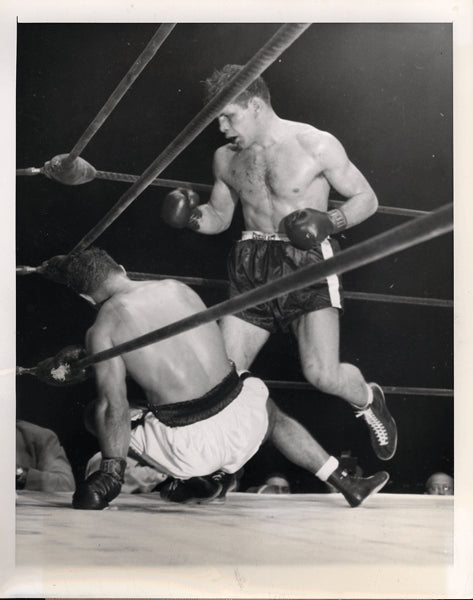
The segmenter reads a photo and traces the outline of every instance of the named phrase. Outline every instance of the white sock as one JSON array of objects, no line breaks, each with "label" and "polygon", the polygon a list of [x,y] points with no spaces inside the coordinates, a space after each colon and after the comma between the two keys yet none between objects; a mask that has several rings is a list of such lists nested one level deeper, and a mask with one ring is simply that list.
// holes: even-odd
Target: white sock
[{"label": "white sock", "polygon": [[373,391],[371,387],[372,386],[366,385],[367,390],[368,394],[368,397],[366,405],[363,407],[355,407],[355,410],[360,410],[362,411],[368,409],[371,404],[373,401]]},{"label": "white sock", "polygon": [[334,456],[330,456],[327,460],[322,466],[315,474],[321,481],[327,481],[330,476],[339,466],[339,462]]}]

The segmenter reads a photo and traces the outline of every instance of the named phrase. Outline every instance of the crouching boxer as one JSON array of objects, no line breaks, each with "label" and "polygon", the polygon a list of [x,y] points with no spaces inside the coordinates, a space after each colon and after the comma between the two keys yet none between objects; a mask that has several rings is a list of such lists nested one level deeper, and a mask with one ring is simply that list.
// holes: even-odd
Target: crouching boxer
[{"label": "crouching boxer", "polygon": [[[97,435],[102,457],[100,468],[77,486],[73,499],[73,508],[95,510],[103,509],[120,493],[129,451],[173,479],[161,494],[168,501],[195,503],[222,499],[234,481],[233,475],[255,454],[264,440],[269,437],[280,451],[294,463],[309,470],[341,491],[351,506],[357,506],[367,497],[384,486],[390,476],[383,471],[367,478],[355,478],[343,471],[334,457],[329,455],[300,424],[280,411],[268,397],[268,390],[262,381],[246,372],[239,373],[227,357],[222,336],[217,323],[213,322],[94,365],[98,395],[93,410],[93,427]],[[100,307],[95,322],[86,335],[86,349],[92,354],[108,349],[201,311],[206,308],[199,296],[184,284],[172,280],[136,282],[129,279],[124,269],[102,250],[91,248],[81,253],[65,257],[61,270],[65,283]],[[131,429],[126,387],[127,374],[143,388],[146,399],[141,420]]]}]

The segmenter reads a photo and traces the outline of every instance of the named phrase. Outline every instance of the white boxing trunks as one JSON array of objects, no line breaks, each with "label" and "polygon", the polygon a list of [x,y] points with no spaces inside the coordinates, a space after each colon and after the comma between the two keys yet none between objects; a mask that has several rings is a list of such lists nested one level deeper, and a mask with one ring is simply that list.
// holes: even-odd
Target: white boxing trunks
[{"label": "white boxing trunks", "polygon": [[157,419],[152,412],[147,412],[142,423],[132,430],[130,448],[158,470],[180,479],[208,475],[220,469],[228,473],[235,473],[256,453],[264,439],[268,428],[268,413],[267,409],[268,389],[262,380],[251,376],[244,379],[241,391],[235,399],[218,413],[208,418],[185,426],[173,427],[167,426]]}]

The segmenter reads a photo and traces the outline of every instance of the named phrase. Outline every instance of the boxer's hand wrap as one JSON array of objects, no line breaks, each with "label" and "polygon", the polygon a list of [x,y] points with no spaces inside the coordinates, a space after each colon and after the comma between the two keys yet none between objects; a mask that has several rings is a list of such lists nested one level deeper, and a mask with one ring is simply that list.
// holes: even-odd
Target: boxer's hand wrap
[{"label": "boxer's hand wrap", "polygon": [[337,209],[326,212],[319,211],[311,208],[308,208],[295,211],[286,216],[282,221],[283,226],[292,244],[299,249],[308,250],[312,248],[316,242],[320,242],[327,238],[330,234],[339,232],[347,227],[347,221],[342,211]]},{"label": "boxer's hand wrap", "polygon": [[196,208],[200,202],[199,195],[191,189],[183,188],[177,188],[166,195],[162,204],[161,211],[161,216],[165,223],[176,228],[183,228],[188,227],[195,230],[199,228],[198,220],[201,216],[201,211]]},{"label": "boxer's hand wrap", "polygon": [[328,215],[334,227],[333,233],[337,233],[346,229],[348,225],[346,217],[342,210],[338,209],[333,209],[328,212]]},{"label": "boxer's hand wrap", "polygon": [[202,211],[201,209],[197,207],[192,210],[187,227],[188,228],[192,230],[196,231],[200,229],[200,220],[202,217]]},{"label": "boxer's hand wrap", "polygon": [[100,469],[92,474],[83,482],[78,485],[73,497],[72,504],[74,509],[95,510],[101,510],[107,507],[109,502],[119,495],[124,478],[124,474],[126,466],[126,460],[122,458],[104,458],[101,462]]}]

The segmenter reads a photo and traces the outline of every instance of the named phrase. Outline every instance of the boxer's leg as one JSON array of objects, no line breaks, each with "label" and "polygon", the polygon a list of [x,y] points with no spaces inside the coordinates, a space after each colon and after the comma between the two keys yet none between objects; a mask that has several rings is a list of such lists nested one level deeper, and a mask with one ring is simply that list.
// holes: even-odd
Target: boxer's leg
[{"label": "boxer's leg", "polygon": [[379,459],[388,460],[394,455],[397,445],[397,431],[396,424],[387,407],[382,389],[376,384],[367,384],[359,369],[355,365],[339,362],[339,318],[337,309],[330,307],[311,312],[297,319],[293,324],[293,329],[298,341],[303,372],[308,381],[318,389],[325,393],[341,397],[352,405],[358,411],[357,416],[363,417],[369,428],[372,447]]},{"label": "boxer's leg", "polygon": [[270,420],[269,435],[276,448],[293,463],[313,473],[322,481],[330,483],[343,494],[348,503],[353,507],[359,506],[366,498],[380,490],[389,481],[389,474],[383,471],[376,473],[370,477],[362,477],[352,476],[346,471],[340,467],[339,462],[335,457],[329,455],[302,425],[284,413],[269,398],[268,407]]},{"label": "boxer's leg", "polygon": [[251,365],[270,335],[269,331],[234,316],[230,315],[225,317],[221,320],[220,325],[228,357],[235,363],[237,370],[247,370]]}]

